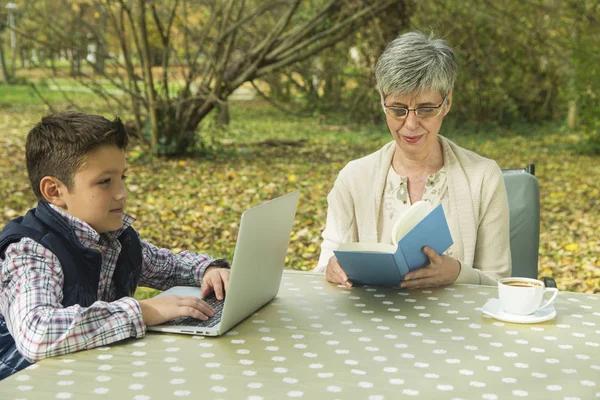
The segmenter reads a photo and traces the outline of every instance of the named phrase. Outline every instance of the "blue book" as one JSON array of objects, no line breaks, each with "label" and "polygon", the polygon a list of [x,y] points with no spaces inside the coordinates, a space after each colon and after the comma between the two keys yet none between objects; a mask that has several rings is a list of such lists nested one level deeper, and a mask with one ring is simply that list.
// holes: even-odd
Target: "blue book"
[{"label": "blue book", "polygon": [[392,239],[397,241],[397,245],[377,243],[351,243],[341,244],[334,252],[342,268],[350,280],[355,284],[361,284],[385,286],[398,286],[405,275],[409,272],[429,265],[429,260],[422,250],[423,246],[429,246],[439,254],[447,250],[453,243],[445,215],[441,203],[429,212],[429,203],[422,201],[413,204],[395,225],[392,234]]}]

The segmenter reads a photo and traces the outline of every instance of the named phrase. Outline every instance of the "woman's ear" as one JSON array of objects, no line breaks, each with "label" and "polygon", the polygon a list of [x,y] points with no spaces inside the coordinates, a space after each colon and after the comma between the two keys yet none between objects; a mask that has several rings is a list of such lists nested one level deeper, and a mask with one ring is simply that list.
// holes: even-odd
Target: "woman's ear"
[{"label": "woman's ear", "polygon": [[379,90],[380,97],[380,101],[382,108],[384,108],[385,111],[384,102],[385,104],[385,98],[382,92],[380,91]]},{"label": "woman's ear", "polygon": [[68,191],[66,187],[61,181],[54,177],[50,176],[46,176],[41,179],[40,184],[40,192],[47,202],[61,208],[66,208],[66,203],[62,196]]},{"label": "woman's ear", "polygon": [[452,93],[453,95],[452,89],[448,94],[446,100],[446,104],[444,112],[444,116],[446,116],[450,110],[452,105]]}]

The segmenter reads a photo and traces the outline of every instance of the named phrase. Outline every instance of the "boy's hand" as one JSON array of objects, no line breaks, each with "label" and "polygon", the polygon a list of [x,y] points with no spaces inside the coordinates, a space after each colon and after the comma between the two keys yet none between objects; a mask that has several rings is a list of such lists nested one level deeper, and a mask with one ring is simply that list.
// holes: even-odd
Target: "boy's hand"
[{"label": "boy's hand", "polygon": [[142,316],[144,323],[148,326],[158,325],[162,323],[179,317],[190,316],[202,320],[206,320],[214,315],[215,310],[203,301],[196,297],[190,296],[165,295],[139,301],[140,307],[142,311]]},{"label": "boy's hand", "polygon": [[210,293],[214,291],[215,295],[218,300],[224,300],[224,295],[228,288],[229,279],[230,275],[230,270],[227,268],[223,268],[215,266],[209,266],[205,271],[201,287],[201,292],[203,297],[207,297]]}]

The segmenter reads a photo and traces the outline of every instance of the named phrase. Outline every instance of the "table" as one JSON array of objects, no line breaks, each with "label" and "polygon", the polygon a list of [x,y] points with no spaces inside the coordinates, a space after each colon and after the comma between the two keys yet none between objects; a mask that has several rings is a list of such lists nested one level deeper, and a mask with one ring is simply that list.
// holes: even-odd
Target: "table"
[{"label": "table", "polygon": [[0,399],[165,399],[185,397],[208,399],[366,399],[371,400],[404,398],[479,399],[527,398],[534,399],[588,399],[600,396],[600,296],[561,292],[556,301],[557,316],[554,320],[531,325],[504,323],[482,315],[481,308],[487,300],[497,296],[497,287],[461,285],[435,289],[407,291],[389,288],[359,287],[348,289],[327,283],[322,275],[285,271],[278,297],[219,339],[150,332],[144,339],[122,341],[112,345],[42,361],[0,382]]}]

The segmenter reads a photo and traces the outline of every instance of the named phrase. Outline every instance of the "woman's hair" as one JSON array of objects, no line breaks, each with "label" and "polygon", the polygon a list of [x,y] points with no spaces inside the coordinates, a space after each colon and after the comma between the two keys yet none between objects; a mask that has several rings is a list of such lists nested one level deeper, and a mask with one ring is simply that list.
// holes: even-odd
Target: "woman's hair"
[{"label": "woman's hair", "polygon": [[102,116],[75,112],[62,112],[45,117],[29,132],[26,143],[26,156],[27,170],[32,188],[39,201],[45,199],[40,191],[40,183],[43,177],[52,176],[58,179],[71,191],[74,175],[84,164],[88,153],[102,145],[114,145],[123,150],[127,147],[128,137],[120,118],[110,121]]},{"label": "woman's hair", "polygon": [[401,35],[388,44],[386,48],[379,58],[376,65],[376,74],[377,88],[385,98],[388,94],[397,93],[406,94],[415,92],[420,93],[430,90],[439,91],[444,97],[451,91],[455,80],[457,67],[456,62],[456,56],[452,48],[442,39],[435,39],[432,34],[428,37],[419,32],[410,32]]}]

